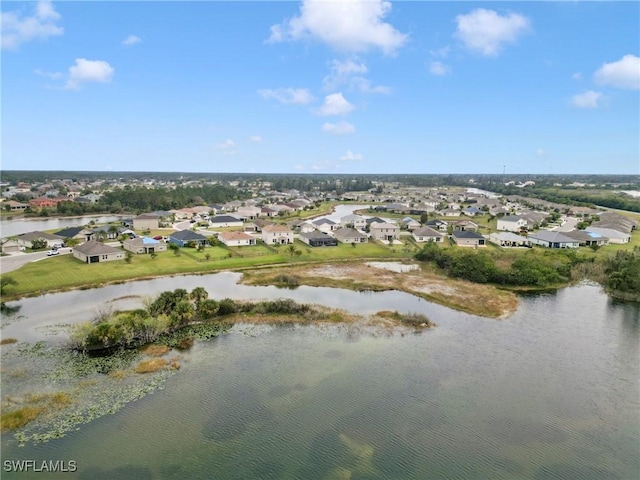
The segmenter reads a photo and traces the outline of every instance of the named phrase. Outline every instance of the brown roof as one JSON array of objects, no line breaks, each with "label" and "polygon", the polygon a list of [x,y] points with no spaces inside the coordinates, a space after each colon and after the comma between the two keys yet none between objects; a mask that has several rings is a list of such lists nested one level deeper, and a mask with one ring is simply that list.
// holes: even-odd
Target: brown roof
[{"label": "brown roof", "polygon": [[272,224],[274,225],[269,225],[265,226],[262,228],[263,232],[270,232],[274,233],[279,232],[291,232],[291,230],[288,226],[280,224]]},{"label": "brown roof", "polygon": [[116,253],[120,253],[120,250],[100,242],[92,240],[82,244],[74,247],[75,250],[88,256],[91,255],[104,255]]}]

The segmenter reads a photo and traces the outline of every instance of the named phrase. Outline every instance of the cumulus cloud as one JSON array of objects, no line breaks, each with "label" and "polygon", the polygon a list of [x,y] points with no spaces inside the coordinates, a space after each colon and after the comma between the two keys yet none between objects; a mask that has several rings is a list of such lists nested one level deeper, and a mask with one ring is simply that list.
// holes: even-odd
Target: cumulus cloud
[{"label": "cumulus cloud", "polygon": [[75,90],[80,89],[83,84],[88,83],[106,83],[112,80],[115,70],[108,62],[99,60],[89,60],[82,58],[76,58],[76,64],[69,68],[69,76],[66,85],[67,89]]},{"label": "cumulus cloud", "polygon": [[324,123],[322,126],[322,131],[334,135],[343,135],[350,134],[355,132],[355,127],[351,124],[347,122],[342,121],[335,123]]},{"label": "cumulus cloud", "polygon": [[363,158],[361,154],[352,152],[351,150],[347,150],[347,152],[342,156],[340,158],[341,161],[359,161]]},{"label": "cumulus cloud", "polygon": [[603,98],[602,93],[590,90],[580,94],[574,95],[571,100],[572,105],[579,108],[592,109],[598,108]]},{"label": "cumulus cloud", "polygon": [[1,47],[8,50],[16,49],[22,44],[37,39],[46,39],[53,36],[58,36],[64,34],[64,29],[57,24],[61,17],[55,10],[50,1],[41,1],[36,4],[35,11],[32,16],[23,16],[18,12],[4,12],[0,13]]},{"label": "cumulus cloud", "polygon": [[501,17],[496,11],[479,8],[465,15],[456,16],[457,27],[455,36],[463,42],[467,48],[486,56],[497,56],[506,44],[513,43],[523,34],[530,30],[530,21],[525,17],[516,13],[510,13]]},{"label": "cumulus cloud", "polygon": [[448,55],[450,51],[450,47],[448,45],[446,46],[436,50],[430,50],[430,54],[434,57],[441,58],[446,58]]},{"label": "cumulus cloud", "polygon": [[257,92],[265,99],[274,99],[283,104],[296,104],[301,105],[308,104],[314,101],[315,99],[307,89],[299,88],[280,88],[278,89],[262,89]]},{"label": "cumulus cloud", "polygon": [[122,41],[122,45],[126,46],[130,46],[141,42],[142,40],[141,38],[135,35],[129,35],[127,38]]},{"label": "cumulus cloud", "polygon": [[253,135],[249,137],[249,141],[257,143],[262,141],[263,139],[261,136],[257,135]]},{"label": "cumulus cloud", "polygon": [[325,116],[332,116],[345,115],[353,111],[355,107],[345,99],[341,92],[331,94],[326,96],[323,104],[318,110],[318,114]]},{"label": "cumulus cloud", "polygon": [[451,71],[450,67],[438,61],[434,61],[430,63],[429,70],[432,75],[441,76],[447,75]]},{"label": "cumulus cloud", "polygon": [[623,89],[640,89],[640,57],[631,54],[623,56],[619,61],[609,63],[604,63],[594,74],[594,79],[597,84],[606,86],[610,86]]},{"label": "cumulus cloud", "polygon": [[301,6],[299,15],[271,27],[271,34],[267,42],[297,41],[303,39],[312,39],[320,41],[339,51],[346,52],[363,52],[374,48],[382,50],[386,54],[393,54],[407,42],[407,35],[396,30],[391,24],[384,22],[384,19],[391,10],[391,2],[383,0],[343,0],[337,1],[315,0],[304,0]]}]

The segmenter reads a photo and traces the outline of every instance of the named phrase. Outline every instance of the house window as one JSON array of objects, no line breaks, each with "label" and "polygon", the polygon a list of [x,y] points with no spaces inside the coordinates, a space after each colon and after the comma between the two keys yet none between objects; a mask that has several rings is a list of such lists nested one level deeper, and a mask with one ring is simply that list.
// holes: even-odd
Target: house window
[{"label": "house window", "polygon": [[105,260],[109,259],[108,258],[108,255],[102,255],[102,259]]}]

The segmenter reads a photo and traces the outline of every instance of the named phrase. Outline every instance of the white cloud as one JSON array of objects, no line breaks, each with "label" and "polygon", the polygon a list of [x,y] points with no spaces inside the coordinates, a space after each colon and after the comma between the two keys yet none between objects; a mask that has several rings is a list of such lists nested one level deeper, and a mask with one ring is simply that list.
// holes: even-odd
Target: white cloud
[{"label": "white cloud", "polygon": [[366,93],[390,93],[390,88],[385,86],[379,85],[374,86],[368,78],[362,76],[368,72],[367,66],[363,63],[357,63],[352,60],[338,61],[340,60],[333,60],[330,69],[330,74],[323,79],[324,88],[327,90],[334,90],[343,85],[347,85],[351,89]]},{"label": "white cloud", "polygon": [[64,29],[56,23],[62,17],[54,8],[50,1],[41,1],[36,4],[35,13],[31,16],[21,16],[19,12],[4,12],[0,13],[1,49],[17,49],[20,44],[36,39],[44,39],[54,36],[58,36],[64,34]]},{"label": "white cloud", "polygon": [[450,51],[450,47],[448,45],[446,46],[436,50],[430,50],[430,54],[434,57],[445,58],[447,57]]},{"label": "white cloud", "polygon": [[577,81],[582,81],[583,77],[581,72],[577,72],[573,74],[572,75],[572,79],[576,80]]},{"label": "white cloud", "polygon": [[64,74],[60,72],[49,72],[38,69],[36,69],[35,72],[37,75],[42,76],[48,78],[52,80],[58,80],[64,77]]},{"label": "white cloud", "polygon": [[640,89],[640,57],[629,54],[624,56],[619,60],[615,62],[603,64],[594,74],[594,79],[597,84],[602,85],[625,89]]},{"label": "white cloud", "polygon": [[447,75],[451,71],[450,67],[438,61],[434,61],[430,63],[429,70],[432,75],[441,76]]},{"label": "white cloud", "polygon": [[299,88],[282,88],[278,89],[262,89],[257,92],[265,99],[274,99],[284,104],[296,104],[301,105],[308,104],[314,101],[315,99],[307,89]]},{"label": "white cloud", "polygon": [[335,123],[324,123],[322,126],[322,131],[334,135],[343,135],[350,134],[355,132],[355,127],[351,124],[347,122],[342,121]]},{"label": "white cloud", "polygon": [[512,13],[502,16],[492,10],[479,8],[466,15],[460,15],[456,16],[457,27],[455,35],[470,49],[487,56],[496,56],[506,43],[514,43],[519,36],[530,30],[530,23],[528,19],[520,14]]},{"label": "white cloud", "polygon": [[249,137],[249,141],[257,143],[258,142],[262,142],[263,138],[261,136],[257,135],[253,135]]},{"label": "white cloud", "polygon": [[539,156],[545,156],[547,153],[544,149],[540,148],[539,147],[536,151],[536,155]]},{"label": "white cloud", "polygon": [[323,105],[318,109],[318,113],[324,116],[345,115],[351,112],[355,107],[345,99],[341,92],[332,94],[328,95],[325,97]]},{"label": "white cloud", "polygon": [[350,150],[349,150],[344,154],[346,155],[341,156],[340,159],[342,161],[359,161],[363,159],[362,155],[358,153],[354,153]]},{"label": "white cloud", "polygon": [[215,145],[216,149],[220,150],[224,155],[234,155],[238,152],[237,151],[234,146],[236,146],[234,141],[230,139],[228,139],[223,142],[219,143]]},{"label": "white cloud", "polygon": [[99,60],[89,60],[82,58],[76,58],[76,64],[70,67],[68,80],[65,88],[75,90],[79,89],[84,83],[89,83],[93,82],[100,83],[105,83],[111,81],[115,71],[108,62]]},{"label": "white cloud", "polygon": [[593,109],[598,107],[603,98],[602,93],[590,90],[580,94],[574,95],[571,100],[572,105],[579,108],[586,108]]},{"label": "white cloud", "polygon": [[141,38],[135,35],[129,35],[126,39],[122,41],[122,45],[126,46],[130,46],[141,42],[142,40]]},{"label": "white cloud", "polygon": [[280,42],[288,40],[294,41],[308,38],[318,40],[337,50],[345,52],[362,52],[374,48],[378,48],[386,54],[392,54],[407,42],[407,35],[399,32],[391,25],[383,21],[392,8],[390,1],[380,0],[343,0],[337,1],[315,0],[303,0],[299,15],[271,27],[271,33],[268,43]]}]

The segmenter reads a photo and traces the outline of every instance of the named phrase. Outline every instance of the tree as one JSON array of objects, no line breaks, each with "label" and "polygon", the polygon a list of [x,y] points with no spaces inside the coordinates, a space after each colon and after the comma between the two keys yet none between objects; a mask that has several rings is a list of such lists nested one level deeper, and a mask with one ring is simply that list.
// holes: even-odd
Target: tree
[{"label": "tree", "polygon": [[150,253],[150,258],[153,260],[155,260],[156,256],[157,258],[157,253],[153,252]]},{"label": "tree", "polygon": [[65,240],[65,245],[68,247],[73,247],[77,245],[78,245],[79,241],[77,238],[74,238],[72,237]]},{"label": "tree", "polygon": [[426,212],[422,212],[420,216],[420,222],[423,224],[427,222],[429,217],[428,212],[424,211]]},{"label": "tree", "polygon": [[133,256],[131,252],[127,251],[125,254],[125,261],[128,265],[129,264],[132,262],[132,258]]},{"label": "tree", "polygon": [[208,298],[208,292],[202,287],[195,287],[191,292],[189,296],[196,304],[197,305]]}]

